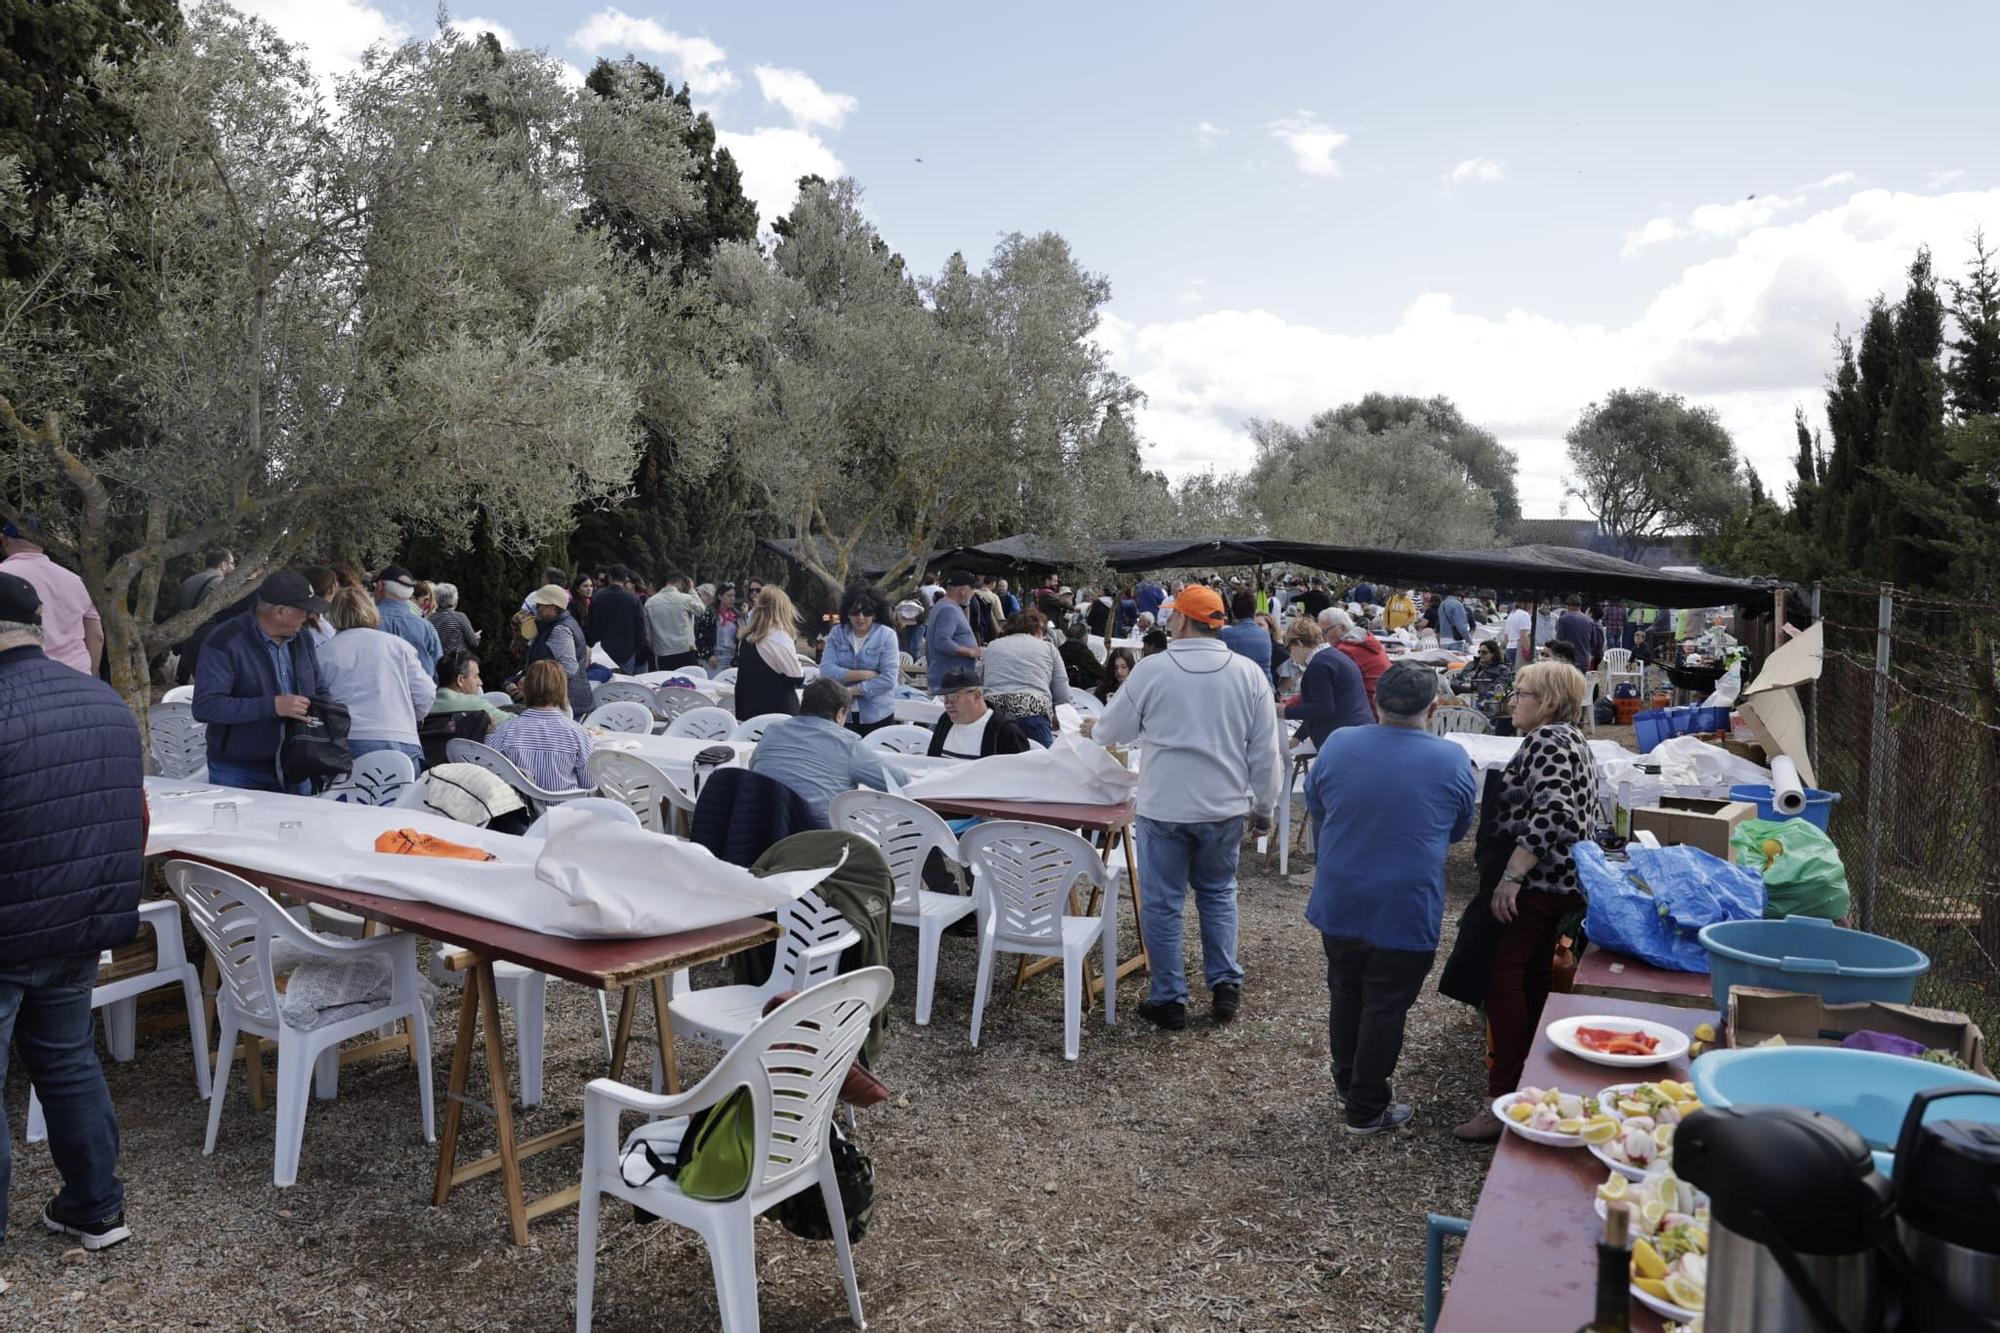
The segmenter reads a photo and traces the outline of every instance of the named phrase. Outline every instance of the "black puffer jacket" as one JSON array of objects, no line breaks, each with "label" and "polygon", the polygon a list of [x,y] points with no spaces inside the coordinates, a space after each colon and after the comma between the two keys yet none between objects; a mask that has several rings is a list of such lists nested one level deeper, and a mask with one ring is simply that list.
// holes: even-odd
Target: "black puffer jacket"
[{"label": "black puffer jacket", "polygon": [[137,725],[127,706],[107,684],[47,658],[37,646],[0,651],[0,969],[81,953],[93,954],[129,941],[136,935],[144,846],[143,762]]}]

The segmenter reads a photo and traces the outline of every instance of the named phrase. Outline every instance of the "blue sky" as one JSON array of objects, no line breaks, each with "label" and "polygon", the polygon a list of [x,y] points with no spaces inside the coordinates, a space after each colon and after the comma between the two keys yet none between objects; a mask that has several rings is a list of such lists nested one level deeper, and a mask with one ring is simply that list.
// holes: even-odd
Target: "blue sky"
[{"label": "blue sky", "polygon": [[[802,169],[855,175],[884,236],[922,273],[959,249],[976,263],[1006,231],[1059,230],[1114,290],[1102,341],[1149,397],[1141,423],[1155,463],[1174,473],[1244,465],[1250,417],[1298,420],[1371,389],[1448,394],[1520,453],[1526,511],[1551,516],[1563,505],[1562,433],[1594,396],[1642,383],[1715,407],[1769,484],[1786,480],[1794,403],[1816,413],[1835,323],[1853,324],[1926,241],[1952,273],[1974,224],[2000,236],[2000,165],[1990,83],[1951,55],[2000,47],[2000,5],[1936,5],[1897,11],[1861,4],[1686,5],[1648,13],[1631,6],[919,5],[601,6],[470,0],[454,16],[587,69],[598,54],[634,53],[688,80],[745,167],[768,224]],[[424,0],[248,0],[329,70],[351,65],[368,43],[428,31],[436,10]]]}]

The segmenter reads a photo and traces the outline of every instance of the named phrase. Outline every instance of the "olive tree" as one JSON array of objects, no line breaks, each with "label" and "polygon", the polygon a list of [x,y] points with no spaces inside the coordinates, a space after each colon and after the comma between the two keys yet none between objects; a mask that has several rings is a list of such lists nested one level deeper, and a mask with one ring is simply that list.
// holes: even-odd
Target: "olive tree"
[{"label": "olive tree", "polygon": [[1405,421],[1377,430],[1324,413],[1303,430],[1267,420],[1250,423],[1258,451],[1245,483],[1246,499],[1265,533],[1292,540],[1401,549],[1467,549],[1494,545],[1497,514],[1494,493],[1469,476],[1465,464],[1439,447],[1423,421]]},{"label": "olive tree", "polygon": [[[105,94],[130,110],[133,138],[106,155],[99,188],[53,215],[41,270],[0,283],[0,457],[11,479],[0,513],[40,512],[54,553],[78,567],[103,617],[113,683],[135,704],[144,698],[148,659],[188,635],[201,612],[154,619],[167,565],[211,545],[232,545],[242,556],[215,596],[226,603],[274,566],[312,549],[379,556],[415,527],[450,539],[479,512],[509,539],[527,543],[568,522],[575,505],[618,494],[631,477],[640,413],[657,382],[660,309],[602,236],[579,222],[586,187],[657,215],[693,205],[685,146],[648,119],[675,113],[637,98],[578,98],[546,57],[516,56],[498,65],[447,27],[428,40],[377,52],[327,100],[297,54],[262,23],[215,3],[194,9],[179,36],[144,59],[100,72]],[[20,226],[19,192],[0,171],[0,219]]]}]

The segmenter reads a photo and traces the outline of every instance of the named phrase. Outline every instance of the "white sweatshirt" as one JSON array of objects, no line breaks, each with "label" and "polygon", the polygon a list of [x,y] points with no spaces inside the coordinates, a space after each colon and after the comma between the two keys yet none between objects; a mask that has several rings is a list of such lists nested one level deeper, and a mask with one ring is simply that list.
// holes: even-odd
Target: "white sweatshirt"
[{"label": "white sweatshirt", "polygon": [[1141,816],[1165,822],[1200,823],[1274,812],[1286,777],[1270,680],[1251,661],[1216,638],[1198,637],[1173,640],[1166,652],[1140,660],[1093,729],[1093,739],[1105,744],[1137,744],[1143,748],[1137,808]]},{"label": "white sweatshirt", "polygon": [[350,737],[357,740],[379,740],[418,745],[417,727],[435,699],[436,685],[426,674],[414,647],[400,637],[380,630],[355,628],[340,632],[316,649],[322,694],[346,706],[350,714]]}]

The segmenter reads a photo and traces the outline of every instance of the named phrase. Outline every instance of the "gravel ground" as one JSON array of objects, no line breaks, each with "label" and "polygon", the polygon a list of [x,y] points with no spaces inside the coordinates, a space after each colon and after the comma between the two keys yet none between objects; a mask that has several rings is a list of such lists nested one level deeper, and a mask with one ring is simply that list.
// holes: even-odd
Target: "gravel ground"
[{"label": "gravel ground", "polygon": [[[1047,975],[1017,994],[997,987],[979,1050],[966,1043],[975,955],[969,939],[946,938],[931,1027],[915,1028],[906,991],[892,998],[893,1027],[880,1072],[897,1097],[861,1117],[861,1142],[876,1163],[878,1199],[871,1231],[856,1250],[865,1310],[875,1328],[1410,1329],[1420,1326],[1424,1212],[1470,1215],[1490,1153],[1454,1142],[1448,1128],[1480,1102],[1482,1037],[1476,1014],[1427,990],[1412,1014],[1397,1092],[1418,1107],[1414,1127],[1390,1138],[1354,1139],[1340,1133],[1326,1069],[1324,956],[1302,913],[1310,875],[1284,880],[1245,862],[1240,953],[1248,974],[1242,1017],[1228,1028],[1210,1024],[1200,987],[1187,1032],[1159,1034],[1130,1012],[1143,993],[1128,979],[1115,1029],[1087,1014],[1079,1061],[1062,1061],[1059,979]],[[560,1330],[573,1320],[575,1212],[534,1223],[526,1249],[507,1244],[496,1177],[464,1185],[442,1211],[428,1207],[435,1152],[421,1141],[414,1083],[406,1059],[390,1055],[348,1067],[337,1102],[311,1106],[298,1185],[273,1189],[271,1114],[251,1112],[239,1067],[214,1157],[200,1156],[206,1106],[194,1097],[185,1035],[142,1035],[137,1062],[108,1068],[121,1123],[132,1242],[92,1256],[41,1230],[37,1210],[59,1184],[44,1147],[16,1149],[10,1242],[0,1249],[0,1329],[255,1329],[462,1326]],[[667,1225],[637,1228],[617,1205],[605,1210],[595,1326],[602,1330],[716,1327],[707,1257],[692,1233]],[[833,1250],[764,1223],[757,1232],[762,1322],[771,1331],[847,1328]],[[523,1130],[538,1133],[573,1114],[603,1055],[591,996],[558,982],[550,986],[546,1101]],[[533,1191],[575,1182],[577,1153],[561,1148],[527,1164]],[[1472,885],[1467,844],[1452,854],[1446,935]],[[456,993],[444,993],[435,1022],[438,1090],[445,1085]],[[27,1087],[16,1070],[5,1087],[10,1124],[22,1125]],[[897,976],[914,977],[913,932],[894,932]],[[491,1146],[479,1116],[467,1116],[472,1150]],[[688,1047],[689,1085],[707,1058]]]}]

